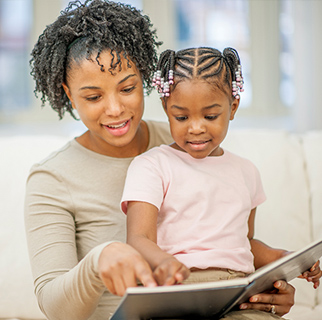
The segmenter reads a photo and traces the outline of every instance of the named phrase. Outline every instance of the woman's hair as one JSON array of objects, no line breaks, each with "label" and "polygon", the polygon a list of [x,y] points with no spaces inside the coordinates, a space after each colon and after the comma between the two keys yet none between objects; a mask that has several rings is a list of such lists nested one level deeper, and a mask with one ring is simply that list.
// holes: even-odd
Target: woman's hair
[{"label": "woman's hair", "polygon": [[167,50],[161,53],[153,80],[154,84],[163,97],[167,97],[180,81],[187,79],[200,79],[208,81],[209,83],[223,91],[232,98],[239,98],[239,91],[243,91],[243,80],[241,70],[240,59],[237,51],[232,48],[225,48],[222,53],[217,49],[206,47],[184,49],[177,52],[171,50]]},{"label": "woman's hair", "polygon": [[152,29],[152,25],[148,16],[142,15],[140,11],[131,6],[106,0],[86,0],[83,4],[79,1],[72,1],[60,15],[55,22],[48,26],[40,36],[31,53],[32,57],[30,61],[31,73],[36,83],[34,94],[41,93],[42,107],[48,100],[53,109],[57,111],[60,119],[64,116],[66,110],[75,118],[71,104],[61,85],[66,81],[67,76],[73,62],[79,63],[84,59],[90,59],[95,53],[97,62],[103,72],[105,66],[101,65],[98,58],[103,50],[110,49],[113,57],[111,64],[107,69],[111,73],[117,68],[122,68],[121,61],[123,57],[128,64],[133,61],[141,74],[145,91],[150,94],[152,82],[152,76],[157,60],[156,48],[162,43],[156,41],[156,31]]}]

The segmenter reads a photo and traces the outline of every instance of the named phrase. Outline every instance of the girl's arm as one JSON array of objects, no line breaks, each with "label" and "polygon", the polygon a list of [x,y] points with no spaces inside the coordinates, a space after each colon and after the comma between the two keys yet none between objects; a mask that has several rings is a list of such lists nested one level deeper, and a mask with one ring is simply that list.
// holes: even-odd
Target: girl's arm
[{"label": "girl's arm", "polygon": [[182,281],[188,277],[189,273],[189,269],[171,255],[161,250],[161,249],[157,244],[157,221],[158,209],[153,205],[146,202],[131,201],[128,203],[127,214],[127,242],[141,253],[146,260],[150,265],[154,273],[155,278],[159,285],[171,285]]},{"label": "girl's arm", "polygon": [[[295,290],[293,286],[284,281],[281,280],[274,283],[275,290],[271,292],[260,293],[253,296],[246,302],[240,305],[240,309],[252,309],[270,312],[273,306],[275,306],[276,314],[282,316],[290,311],[291,308],[294,304],[294,300]],[[251,211],[248,223],[249,229],[248,237],[251,245],[251,249],[254,256],[254,264],[256,269],[280,258],[289,252],[288,251],[272,248],[266,245],[262,242],[253,238],[254,234],[254,225],[256,208]],[[315,267],[320,270],[319,266]]]},{"label": "girl's arm", "polygon": [[250,242],[251,248],[251,250],[254,256],[254,263],[255,269],[257,269],[265,265],[282,257],[288,253],[286,250],[284,250],[272,248],[268,246],[259,240],[253,238],[254,236],[254,229],[256,209],[255,207],[251,212],[249,217],[248,224],[249,231],[248,233],[248,237]]},{"label": "girl's arm", "polygon": [[[255,270],[286,255],[291,252],[285,250],[272,248],[268,246],[259,240],[253,238],[254,234],[254,224],[255,218],[256,208],[251,211],[248,223],[249,229],[248,237],[250,241],[251,247],[252,252],[254,256],[254,262]],[[315,289],[319,286],[322,273],[320,267],[319,260],[311,268],[311,269],[305,272],[300,278],[303,278],[310,282],[312,282]]]}]

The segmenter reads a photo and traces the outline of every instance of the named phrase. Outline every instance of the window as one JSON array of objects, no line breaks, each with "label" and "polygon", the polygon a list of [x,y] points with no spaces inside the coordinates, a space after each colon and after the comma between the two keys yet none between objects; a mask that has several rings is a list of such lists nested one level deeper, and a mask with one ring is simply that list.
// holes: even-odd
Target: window
[{"label": "window", "polygon": [[29,80],[29,41],[31,32],[32,14],[32,0],[0,0],[0,90],[0,119],[9,117],[20,110],[29,107],[32,91]]},{"label": "window", "polygon": [[226,47],[232,47],[237,49],[240,55],[243,67],[243,74],[247,88],[243,96],[243,102],[241,107],[245,107],[250,106],[252,94],[250,76],[250,58],[249,54],[250,50],[250,34],[248,22],[249,18],[248,11],[248,1],[242,0],[175,0],[175,6],[177,26],[176,50],[189,47],[204,46],[214,47],[222,51]]}]

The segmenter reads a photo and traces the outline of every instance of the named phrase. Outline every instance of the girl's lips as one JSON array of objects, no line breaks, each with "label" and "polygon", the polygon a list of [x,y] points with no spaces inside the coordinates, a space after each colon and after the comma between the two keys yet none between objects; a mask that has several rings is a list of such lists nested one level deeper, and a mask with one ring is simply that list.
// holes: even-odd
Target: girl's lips
[{"label": "girl's lips", "polygon": [[206,145],[207,145],[210,140],[206,140],[208,141],[190,141],[188,142],[192,149],[196,150],[200,150],[204,149]]},{"label": "girl's lips", "polygon": [[117,124],[103,125],[103,126],[109,133],[115,136],[121,136],[125,134],[129,131],[130,127],[130,120],[126,120],[126,121]]}]

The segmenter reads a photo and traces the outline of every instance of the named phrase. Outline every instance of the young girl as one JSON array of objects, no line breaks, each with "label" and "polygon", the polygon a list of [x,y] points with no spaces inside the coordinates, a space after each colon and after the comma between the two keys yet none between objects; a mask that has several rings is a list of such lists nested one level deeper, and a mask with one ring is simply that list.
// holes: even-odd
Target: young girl
[{"label": "young girl", "polygon": [[[239,105],[240,98],[239,94],[243,91],[243,81],[240,61],[237,51],[228,47],[222,52],[212,48],[193,48],[176,52],[168,50],[161,54],[154,82],[162,97],[162,103],[169,120],[171,133],[175,143],[157,147],[134,159],[129,168],[121,204],[123,210],[127,215],[127,241],[140,252],[150,264],[159,285],[170,285],[180,282],[189,283],[242,277],[262,266],[285,255],[287,251],[270,248],[253,238],[256,207],[264,201],[265,197],[259,173],[255,166],[249,161],[221,148],[221,144],[227,133],[230,120],[233,120]],[[314,270],[309,275],[316,288],[319,284],[320,270],[317,263]],[[270,318],[271,314],[253,310],[251,319]],[[268,306],[267,311],[281,315],[283,311],[273,304]],[[230,316],[235,319],[232,312]]]}]

